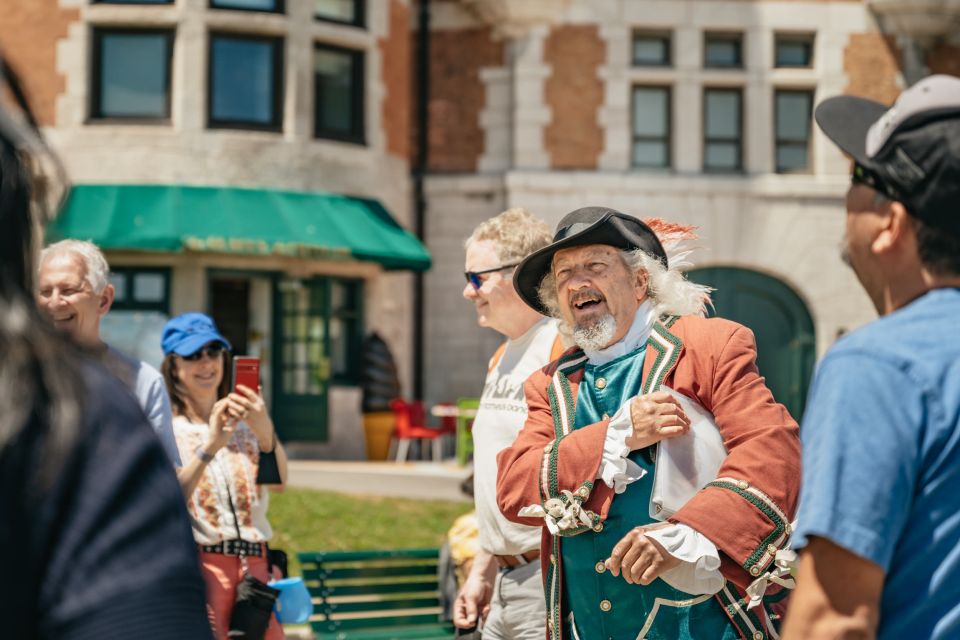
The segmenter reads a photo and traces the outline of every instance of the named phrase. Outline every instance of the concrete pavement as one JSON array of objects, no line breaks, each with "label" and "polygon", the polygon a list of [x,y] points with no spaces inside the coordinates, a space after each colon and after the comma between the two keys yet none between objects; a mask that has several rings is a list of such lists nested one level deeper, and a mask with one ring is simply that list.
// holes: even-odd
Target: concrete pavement
[{"label": "concrete pavement", "polygon": [[360,495],[383,496],[430,500],[471,501],[460,491],[460,484],[470,473],[470,469],[457,466],[453,463],[413,462],[400,463],[390,462],[357,462],[298,460],[289,460],[288,486]]}]

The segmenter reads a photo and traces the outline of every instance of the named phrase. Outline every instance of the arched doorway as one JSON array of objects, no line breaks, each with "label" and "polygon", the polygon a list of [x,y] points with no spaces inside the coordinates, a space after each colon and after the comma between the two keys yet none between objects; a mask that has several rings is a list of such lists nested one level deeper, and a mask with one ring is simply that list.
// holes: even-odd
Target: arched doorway
[{"label": "arched doorway", "polygon": [[687,274],[691,281],[711,286],[715,289],[712,295],[714,309],[711,314],[731,320],[747,326],[755,333],[758,350],[758,368],[777,400],[785,405],[795,419],[800,420],[815,361],[815,336],[812,318],[804,302],[794,290],[780,280],[752,270],[728,267],[711,267],[692,270]]}]

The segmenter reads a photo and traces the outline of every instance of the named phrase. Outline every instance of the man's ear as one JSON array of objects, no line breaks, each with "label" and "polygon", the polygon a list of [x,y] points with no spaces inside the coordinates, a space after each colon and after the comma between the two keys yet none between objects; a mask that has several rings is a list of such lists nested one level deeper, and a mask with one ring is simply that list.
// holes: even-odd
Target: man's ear
[{"label": "man's ear", "polygon": [[904,243],[914,234],[914,228],[908,212],[902,203],[895,201],[887,201],[882,212],[883,218],[880,224],[880,229],[871,246],[874,254],[885,254],[903,249]]},{"label": "man's ear", "polygon": [[104,288],[100,295],[98,306],[98,313],[102,318],[110,309],[115,297],[115,289],[113,285],[108,283]]},{"label": "man's ear", "polygon": [[636,282],[635,286],[636,288],[637,300],[642,302],[647,297],[649,282],[649,275],[645,269],[639,269],[636,273]]}]

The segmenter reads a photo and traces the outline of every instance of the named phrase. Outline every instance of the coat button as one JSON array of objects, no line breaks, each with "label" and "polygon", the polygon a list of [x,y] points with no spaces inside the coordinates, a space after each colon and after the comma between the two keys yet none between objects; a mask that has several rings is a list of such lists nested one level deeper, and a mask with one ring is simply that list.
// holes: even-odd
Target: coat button
[{"label": "coat button", "polygon": [[778,551],[778,549],[775,545],[771,544],[767,546],[767,553],[771,555],[775,555]]},{"label": "coat button", "polygon": [[741,480],[737,482],[737,487],[742,490],[747,490],[745,489],[749,488],[749,483],[745,481]]},{"label": "coat button", "polygon": [[608,413],[604,412],[602,415],[602,420],[608,420],[610,416],[609,415]]},{"label": "coat button", "polygon": [[605,612],[609,612],[612,608],[612,604],[609,600],[605,599],[600,602],[600,609]]},{"label": "coat button", "polygon": [[550,557],[550,562],[555,565],[557,562],[557,558],[555,554],[551,554]]},{"label": "coat button", "polygon": [[589,491],[586,487],[582,487],[577,490],[577,495],[583,498],[585,498],[589,495]]},{"label": "coat button", "polygon": [[749,569],[749,573],[753,576],[755,577],[759,575],[761,570],[759,566],[755,565]]},{"label": "coat button", "polygon": [[604,525],[602,522],[598,523],[592,527],[593,531],[598,533],[603,531]]},{"label": "coat button", "polygon": [[762,640],[764,639],[764,635],[760,630],[756,631],[752,634],[752,640]]},{"label": "coat button", "polygon": [[596,379],[595,383],[595,387],[598,389],[604,389],[607,383],[605,379],[606,378],[600,378]]},{"label": "coat button", "polygon": [[600,561],[598,561],[595,565],[595,571],[599,574],[601,574],[605,572],[606,568],[604,562]]}]

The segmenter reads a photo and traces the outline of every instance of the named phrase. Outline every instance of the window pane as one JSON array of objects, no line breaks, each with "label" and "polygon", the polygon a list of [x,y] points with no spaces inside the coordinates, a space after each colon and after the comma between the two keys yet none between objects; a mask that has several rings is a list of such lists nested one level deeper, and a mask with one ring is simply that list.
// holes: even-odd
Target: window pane
[{"label": "window pane", "polygon": [[705,166],[714,169],[739,169],[739,145],[736,143],[715,143],[708,143],[705,148]]},{"label": "window pane", "polygon": [[708,138],[735,138],[740,136],[740,92],[728,91],[706,91],[706,120],[705,133]]},{"label": "window pane", "polygon": [[94,3],[101,4],[171,4],[174,0],[94,0]]},{"label": "window pane", "polygon": [[668,37],[638,34],[634,36],[633,49],[633,61],[635,65],[665,65],[669,64],[669,45],[670,41]]},{"label": "window pane", "polygon": [[314,0],[314,15],[320,18],[353,24],[358,23],[360,17],[358,13],[358,0]]},{"label": "window pane", "polygon": [[166,279],[162,274],[156,273],[139,273],[134,275],[133,282],[133,289],[134,299],[138,302],[162,302],[164,298]]},{"label": "window pane", "polygon": [[314,57],[316,114],[316,131],[318,135],[332,135],[340,137],[362,137],[362,101],[358,99],[363,93],[353,85],[359,73],[355,66],[359,64],[360,57],[353,52],[322,48],[316,48]]},{"label": "window pane", "polygon": [[109,284],[113,285],[115,293],[114,296],[114,304],[121,303],[127,301],[127,278],[125,274],[111,272],[108,279]]},{"label": "window pane", "polygon": [[109,313],[102,317],[100,327],[101,338],[114,348],[136,359],[144,361],[159,369],[164,357],[161,347],[163,330],[169,318],[165,313],[154,311],[137,311],[118,309],[112,309]]},{"label": "window pane", "polygon": [[270,125],[280,120],[274,110],[275,96],[274,59],[278,52],[272,41],[240,39],[214,36],[212,45],[211,84],[211,119],[217,121]]},{"label": "window pane", "polygon": [[278,0],[212,0],[212,6],[216,8],[230,8],[269,11],[279,11]]},{"label": "window pane", "polygon": [[99,79],[100,83],[99,110],[98,117],[167,117],[167,79],[169,59],[167,36],[163,34],[145,33],[102,33],[101,39]]},{"label": "window pane", "polygon": [[741,41],[739,37],[707,37],[705,43],[705,65],[713,67],[736,67],[741,66]]},{"label": "window pane", "polygon": [[777,140],[794,141],[805,141],[809,139],[811,124],[811,112],[812,94],[797,92],[777,92],[775,97],[776,119],[776,136]]},{"label": "window pane", "polygon": [[633,165],[643,167],[666,167],[668,163],[667,143],[663,142],[643,141],[636,141],[633,147]]},{"label": "window pane", "polygon": [[775,65],[778,67],[807,67],[811,66],[812,58],[812,42],[809,40],[803,40],[794,38],[778,40],[776,44],[776,54]]},{"label": "window pane", "polygon": [[806,145],[788,144],[781,144],[777,146],[776,155],[777,172],[804,171],[808,169],[808,149]]},{"label": "window pane", "polygon": [[641,136],[666,136],[668,132],[668,97],[667,90],[662,88],[634,88],[633,117],[634,134]]}]

